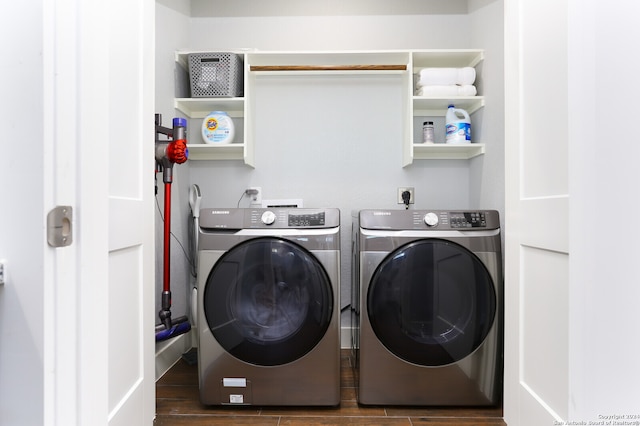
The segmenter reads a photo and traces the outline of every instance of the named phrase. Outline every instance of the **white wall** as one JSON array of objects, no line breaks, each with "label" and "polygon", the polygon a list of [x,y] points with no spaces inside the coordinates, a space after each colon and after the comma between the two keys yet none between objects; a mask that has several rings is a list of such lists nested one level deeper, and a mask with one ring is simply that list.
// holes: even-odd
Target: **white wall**
[{"label": "white wall", "polygon": [[44,47],[44,30],[43,2],[27,1],[14,3],[6,12],[5,21],[0,28],[0,37],[3,41],[3,61],[2,70],[3,84],[0,108],[4,123],[3,136],[0,140],[3,162],[0,172],[2,186],[3,208],[0,214],[0,259],[7,259],[7,283],[0,287],[0,425],[35,425],[44,423],[45,349],[45,310],[43,282],[44,206],[44,177],[45,155],[51,155],[52,146],[45,146],[45,141],[50,141],[54,129],[42,127],[53,122],[49,115],[45,116],[45,62],[51,53],[50,46]]},{"label": "white wall", "polygon": [[454,14],[467,14],[467,0],[405,0],[394,2],[375,0],[325,0],[321,2],[310,0],[274,0],[267,2],[256,0],[237,0],[233,2],[226,2],[218,0],[192,0],[193,16],[206,17],[243,17],[256,16],[260,17],[289,16],[371,16],[378,15],[391,16],[395,15]]},{"label": "white wall", "polygon": [[[188,163],[189,182],[198,184],[203,191],[203,207],[235,207],[246,187],[262,186],[264,198],[303,198],[307,207],[340,207],[342,214],[342,306],[349,304],[351,212],[365,208],[399,208],[396,199],[397,186],[412,186],[416,188],[416,208],[481,208],[503,210],[503,173],[501,148],[504,140],[501,118],[503,110],[502,65],[502,1],[439,1],[404,1],[304,2],[288,0],[270,2],[268,8],[255,0],[232,2],[192,0],[188,32],[188,46],[181,47],[197,50],[219,50],[237,48],[253,48],[261,50],[353,50],[459,48],[484,48],[488,54],[483,67],[496,75],[485,72],[482,83],[488,102],[483,115],[476,114],[478,136],[487,141],[487,156],[471,161],[416,161],[409,167],[401,168],[401,121],[396,109],[388,107],[389,118],[380,120],[374,111],[357,113],[349,120],[350,113],[341,108],[338,115],[345,120],[338,139],[318,138],[318,125],[324,118],[314,99],[300,98],[300,110],[309,113],[306,124],[297,117],[296,135],[283,140],[282,132],[293,123],[285,116],[279,125],[265,121],[265,115],[256,114],[261,129],[268,124],[274,124],[272,133],[264,130],[256,146],[256,168],[252,169],[237,161],[192,161]],[[307,157],[299,148],[310,143],[316,155],[335,160],[330,166]],[[190,138],[198,140],[201,120],[190,120]],[[159,19],[158,32],[167,23]],[[188,183],[180,182],[181,190],[187,190]],[[443,118],[438,118],[435,125],[443,126]],[[167,99],[159,108],[169,108]],[[245,198],[240,206],[249,204]]]},{"label": "white wall", "polygon": [[[175,93],[174,82],[175,51],[189,46],[188,38],[191,8],[190,0],[156,0],[156,113],[162,114],[162,125],[171,128],[173,118],[180,115],[173,109],[173,101]],[[172,184],[172,217],[171,230],[175,237],[171,239],[171,254],[172,258],[171,273],[172,307],[172,317],[174,318],[187,314],[191,278],[189,265],[181,246],[188,248],[188,232],[187,221],[190,213],[188,201],[189,175],[188,164],[174,165],[174,180]],[[156,314],[161,309],[161,295],[163,284],[163,246],[164,188],[161,174],[156,174],[158,206],[155,219],[156,227]],[[155,323],[160,323],[157,317]]]},{"label": "white wall", "polygon": [[396,1],[390,6],[390,2],[370,1],[360,7],[351,3],[353,9],[340,13],[344,8],[337,7],[324,10],[324,3],[309,1],[302,2],[290,0],[280,1],[283,7],[273,6],[263,13],[261,9],[254,7],[259,1],[246,0],[233,6],[234,12],[227,15],[214,15],[220,10],[225,10],[220,1],[210,1],[194,0],[190,41],[195,49],[209,49],[217,47],[246,47],[264,50],[337,50],[370,49],[468,48],[475,47],[470,38],[469,25],[470,19],[466,11],[466,0],[452,1],[447,14],[439,7],[430,13],[431,2],[424,2],[421,7],[409,7],[402,13],[393,13],[394,6],[413,3],[408,1]]},{"label": "white wall", "polygon": [[479,66],[479,80],[477,84],[482,93],[486,98],[487,107],[480,110],[473,115],[473,136],[486,144],[486,155],[477,157],[470,161],[470,175],[469,186],[470,206],[481,208],[491,207],[499,210],[504,224],[504,150],[505,146],[504,125],[504,24],[503,19],[504,11],[503,1],[483,0],[469,0],[469,6],[471,39],[479,46],[485,49],[485,59]]}]

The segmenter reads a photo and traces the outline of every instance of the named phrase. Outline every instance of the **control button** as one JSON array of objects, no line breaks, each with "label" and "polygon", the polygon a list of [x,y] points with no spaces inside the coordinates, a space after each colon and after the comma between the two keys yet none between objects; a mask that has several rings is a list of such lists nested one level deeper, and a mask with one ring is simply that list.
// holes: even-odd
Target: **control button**
[{"label": "control button", "polygon": [[424,222],[427,226],[432,227],[437,225],[439,220],[437,215],[435,213],[431,212],[427,213],[424,217]]},{"label": "control button", "polygon": [[271,211],[266,211],[262,214],[261,219],[262,223],[266,225],[271,225],[275,222],[276,218],[276,215]]}]

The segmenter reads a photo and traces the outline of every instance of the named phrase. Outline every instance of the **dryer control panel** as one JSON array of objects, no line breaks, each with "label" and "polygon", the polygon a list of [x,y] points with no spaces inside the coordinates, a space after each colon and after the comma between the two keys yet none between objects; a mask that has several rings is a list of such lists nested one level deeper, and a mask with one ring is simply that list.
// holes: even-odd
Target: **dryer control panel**
[{"label": "dryer control panel", "polygon": [[359,214],[360,227],[366,229],[391,230],[472,230],[497,229],[500,227],[498,211],[493,210],[471,210],[467,211],[435,210],[362,210]]},{"label": "dryer control panel", "polygon": [[449,214],[449,220],[451,228],[477,228],[481,227],[483,228],[487,226],[486,216],[485,212],[457,212]]},{"label": "dryer control panel", "polygon": [[454,212],[443,211],[439,212],[428,212],[424,215],[423,212],[415,212],[414,219],[414,225],[418,225],[421,221],[429,227],[436,227],[439,225],[456,229],[479,228],[485,228],[487,225],[487,213],[483,211],[461,212]]}]

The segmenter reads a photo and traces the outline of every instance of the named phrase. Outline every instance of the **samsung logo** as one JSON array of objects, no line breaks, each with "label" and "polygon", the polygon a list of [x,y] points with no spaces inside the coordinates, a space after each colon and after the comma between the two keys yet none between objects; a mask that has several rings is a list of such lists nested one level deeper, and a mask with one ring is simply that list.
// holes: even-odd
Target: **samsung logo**
[{"label": "samsung logo", "polygon": [[381,211],[382,212],[374,211],[373,214],[375,216],[390,216],[391,214],[391,212],[385,211],[387,212]]},{"label": "samsung logo", "polygon": [[218,215],[226,215],[230,214],[230,211],[226,210],[213,210],[212,209],[211,214]]}]

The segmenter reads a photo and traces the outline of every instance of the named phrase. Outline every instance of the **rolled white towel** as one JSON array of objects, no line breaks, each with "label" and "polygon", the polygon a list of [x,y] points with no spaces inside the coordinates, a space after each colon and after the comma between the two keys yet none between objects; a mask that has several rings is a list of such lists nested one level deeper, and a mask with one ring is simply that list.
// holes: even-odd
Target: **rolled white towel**
[{"label": "rolled white towel", "polygon": [[428,86],[417,87],[416,96],[439,97],[462,96],[475,96],[477,93],[477,88],[473,85],[432,85]]},{"label": "rolled white towel", "polygon": [[440,85],[470,85],[474,84],[476,76],[475,68],[471,67],[466,67],[462,68],[424,68],[419,71],[417,86]]}]

